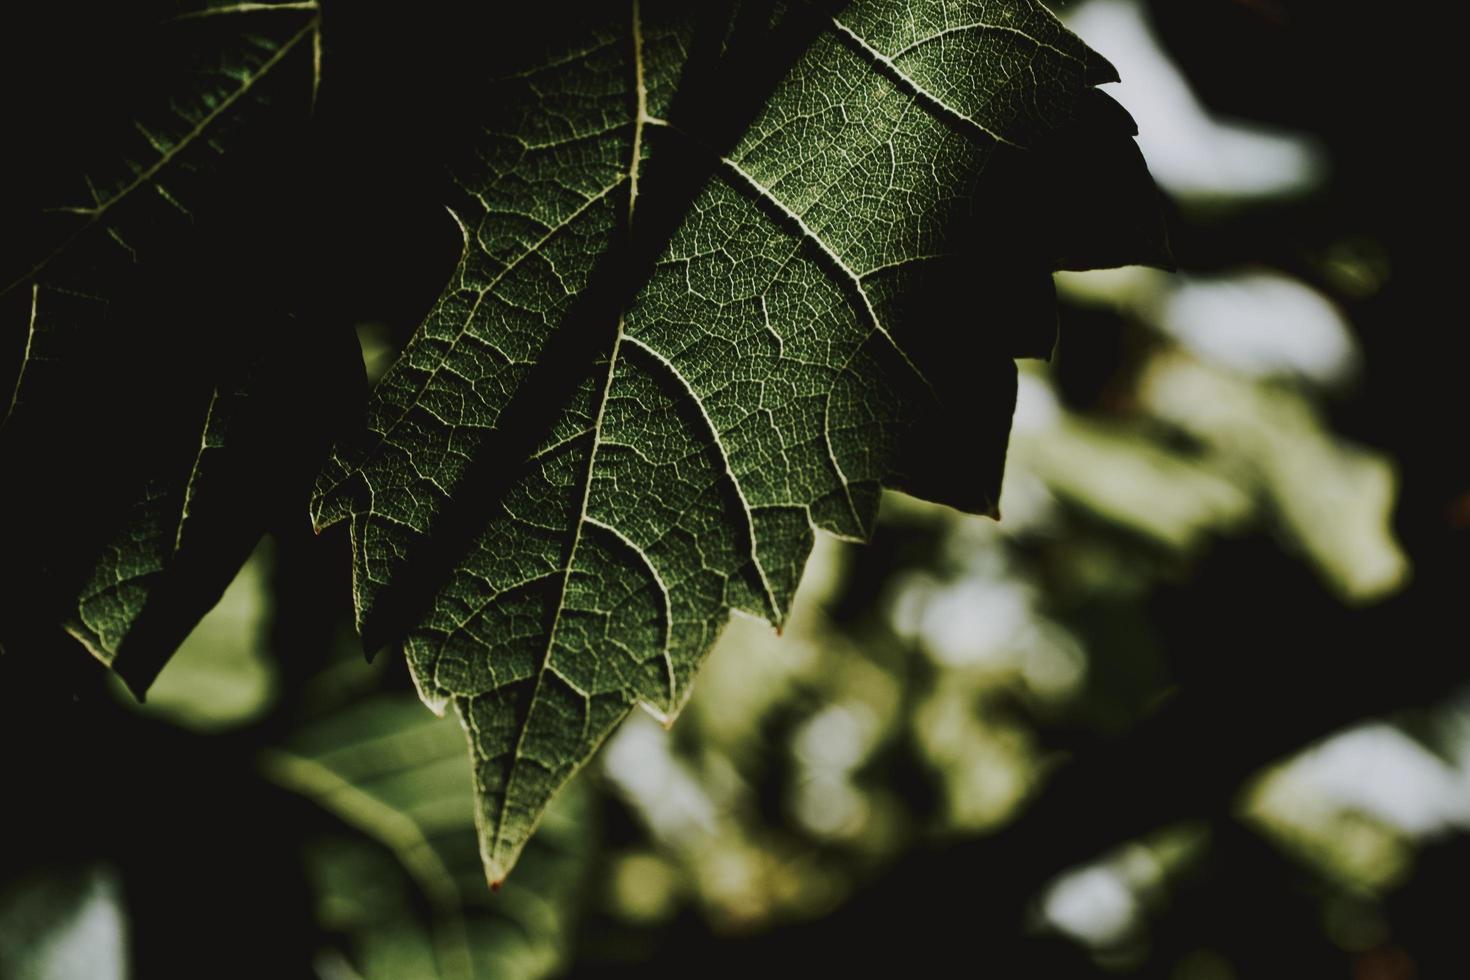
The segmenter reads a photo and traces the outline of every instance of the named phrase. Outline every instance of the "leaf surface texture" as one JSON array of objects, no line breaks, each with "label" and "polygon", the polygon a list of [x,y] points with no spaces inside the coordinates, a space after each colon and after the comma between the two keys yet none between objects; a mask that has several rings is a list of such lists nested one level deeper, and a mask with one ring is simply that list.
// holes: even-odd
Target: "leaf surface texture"
[{"label": "leaf surface texture", "polygon": [[[919,317],[914,297],[962,284],[1004,240],[986,221],[987,169],[997,153],[1027,146],[1071,122],[1092,85],[1112,79],[1111,68],[1031,0],[866,0],[837,8],[740,5],[716,55],[686,5],[645,1],[607,6],[576,38],[488,82],[478,101],[487,108],[474,153],[454,168],[465,251],[448,288],[372,398],[365,441],[339,449],[320,475],[312,513],[317,526],[350,520],[359,621],[369,632],[383,597],[419,572],[414,557],[470,492],[478,519],[426,613],[407,626],[405,651],[423,699],[458,713],[471,738],[483,859],[493,882],[507,873],[551,798],[635,704],[671,720],[689,695],[693,675],[733,609],[782,623],[817,529],[859,540],[871,532],[882,487],[912,485],[972,510],[994,509],[994,486],[939,488],[918,476],[904,447],[927,420],[976,403],[962,369],[945,363],[946,331],[985,329]],[[468,476],[495,436],[526,422],[514,409],[540,364],[568,341],[563,330],[610,254],[636,240],[660,182],[704,153],[709,166],[628,302],[603,310],[605,338],[556,401],[526,454],[496,461],[503,477],[490,494]],[[722,146],[680,96],[701,61],[806,25],[816,30],[734,139]],[[1014,375],[977,369],[970,375],[1008,420]],[[990,363],[1007,364],[1013,351],[997,338]],[[994,446],[955,446],[951,452],[997,455]],[[714,87],[740,85],[741,77],[716,73]],[[954,352],[985,347],[968,337]],[[761,28],[740,40],[751,15]]]}]

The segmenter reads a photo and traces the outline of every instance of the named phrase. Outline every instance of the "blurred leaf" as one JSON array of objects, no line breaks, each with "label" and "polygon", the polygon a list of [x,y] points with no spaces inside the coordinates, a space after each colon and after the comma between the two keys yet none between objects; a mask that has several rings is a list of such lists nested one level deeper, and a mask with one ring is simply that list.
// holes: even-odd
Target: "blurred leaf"
[{"label": "blurred leaf", "polygon": [[0,893],[0,975],[12,980],[123,980],[129,976],[127,922],[116,874],[104,866],[75,869],[60,868],[45,876],[34,875],[9,882]]},{"label": "blurred leaf", "polygon": [[1217,458],[1266,492],[1286,532],[1301,546],[1317,569],[1344,599],[1369,602],[1395,591],[1408,578],[1408,562],[1393,534],[1390,522],[1397,481],[1392,464],[1383,455],[1343,443],[1326,429],[1317,411],[1301,393],[1289,387],[1257,385],[1177,355],[1157,358],[1140,381],[1140,396],[1157,414],[1197,436],[1214,450]]},{"label": "blurred leaf", "polygon": [[366,847],[360,838],[334,837],[310,843],[307,858],[317,883],[320,918],[328,928],[346,935],[351,955],[365,978],[537,978],[555,973],[568,953],[572,913],[591,855],[586,798],[576,793],[565,795],[545,818],[545,831],[526,852],[522,872],[493,897],[485,881],[480,859],[463,733],[457,724],[425,713],[412,697],[383,695],[358,703],[310,723],[262,756],[262,768],[269,779],[318,803],[379,847]]},{"label": "blurred leaf", "polygon": [[1155,443],[1141,433],[1064,412],[1043,377],[1029,374],[1026,378],[1011,453],[1015,465],[1039,476],[1056,495],[1088,509],[1107,520],[1174,549],[1188,552],[1200,546],[1208,535],[1238,525],[1254,512],[1253,500],[1231,477],[1206,461],[1186,458]]}]

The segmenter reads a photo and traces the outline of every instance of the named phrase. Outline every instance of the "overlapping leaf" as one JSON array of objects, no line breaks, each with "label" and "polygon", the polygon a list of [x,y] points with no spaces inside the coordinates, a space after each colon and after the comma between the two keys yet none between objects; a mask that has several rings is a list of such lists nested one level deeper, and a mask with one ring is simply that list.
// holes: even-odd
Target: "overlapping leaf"
[{"label": "overlapping leaf", "polygon": [[[359,622],[376,639],[386,603],[423,571],[426,541],[456,558],[424,615],[407,624],[406,653],[423,698],[438,709],[452,704],[471,736],[483,857],[494,882],[512,866],[547,803],[634,704],[671,719],[688,696],[694,672],[733,609],[781,623],[817,529],[856,539],[870,532],[882,486],[909,486],[973,510],[992,510],[1013,391],[1011,323],[985,321],[986,304],[1009,309],[1002,297],[967,295],[974,309],[945,311],[924,296],[961,296],[1015,228],[987,224],[988,168],[995,156],[1064,128],[1111,69],[1031,0],[860,0],[835,11],[740,4],[730,30],[675,3],[645,0],[608,11],[550,52],[487,83],[479,99],[487,113],[473,158],[456,169],[465,252],[449,288],[372,399],[366,444],[337,452],[320,477],[312,514],[319,527],[350,517]],[[606,338],[560,389],[536,370],[584,337],[568,335],[619,249],[648,247],[649,202],[703,158],[708,165],[635,283],[636,295],[598,310]],[[731,102],[684,99],[696,75],[712,90],[755,87],[753,120],[724,145],[700,109]],[[948,447],[956,480],[933,478],[950,461],[913,455],[932,419],[980,407],[970,424],[993,438]],[[741,44],[770,44],[815,27],[771,89],[734,72]],[[505,459],[506,432],[543,422],[523,455]],[[966,482],[971,454],[990,460],[993,478]],[[487,453],[500,454],[496,481],[477,476]]]},{"label": "overlapping leaf", "polygon": [[[0,252],[0,315],[6,320],[7,356],[17,355],[0,421],[0,456],[29,475],[25,495],[8,511],[5,535],[21,594],[40,628],[54,616],[101,661],[112,665],[181,550],[200,559],[174,578],[191,581],[155,614],[128,658],[140,690],[197,619],[216,601],[261,532],[260,514],[242,512],[236,494],[248,460],[227,459],[260,420],[239,418],[248,399],[244,378],[268,359],[263,342],[234,340],[239,308],[219,310],[219,290],[230,280],[231,256],[211,253],[210,233],[221,239],[221,200],[240,194],[239,163],[269,156],[284,118],[306,118],[312,96],[320,21],[315,3],[252,4],[196,1],[97,12],[103,26],[59,23],[40,35],[41,43],[77,45],[83,64],[36,55],[38,76],[37,141],[21,159],[21,178],[5,190],[6,241]],[[88,13],[59,6],[47,13],[60,21]],[[258,338],[277,333],[256,321],[244,324]],[[268,391],[253,414],[278,395]]]}]

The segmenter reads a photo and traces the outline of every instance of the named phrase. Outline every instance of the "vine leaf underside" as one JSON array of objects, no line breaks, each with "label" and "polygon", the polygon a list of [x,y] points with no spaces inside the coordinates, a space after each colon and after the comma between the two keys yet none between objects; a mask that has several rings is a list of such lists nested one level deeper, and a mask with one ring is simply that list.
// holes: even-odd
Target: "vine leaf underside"
[{"label": "vine leaf underside", "polygon": [[722,16],[661,0],[593,5],[548,49],[484,82],[476,145],[452,168],[465,250],[445,292],[372,397],[363,439],[338,448],[319,476],[311,513],[317,527],[350,521],[358,623],[369,646],[400,635],[423,700],[462,719],[472,752],[482,854],[492,883],[506,875],[550,800],[634,705],[671,720],[732,609],[782,623],[817,529],[855,540],[869,536],[883,486],[903,488],[976,512],[994,512],[1014,390],[1014,356],[1048,353],[1054,324],[1048,271],[1105,260],[1164,261],[1152,213],[1109,239],[1049,180],[1074,162],[1078,138],[1116,165],[1131,205],[1151,190],[1124,114],[1091,87],[1114,79],[1113,70],[1032,0],[864,0],[841,6],[734,3]]}]

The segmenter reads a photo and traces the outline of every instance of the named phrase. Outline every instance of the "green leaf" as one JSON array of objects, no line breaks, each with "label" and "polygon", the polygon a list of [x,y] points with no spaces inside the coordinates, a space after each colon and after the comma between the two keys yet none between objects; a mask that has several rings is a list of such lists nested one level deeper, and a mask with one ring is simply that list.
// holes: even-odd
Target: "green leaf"
[{"label": "green leaf", "polygon": [[[314,870],[322,921],[349,938],[352,956],[363,977],[520,978],[548,977],[564,965],[570,946],[573,907],[591,859],[587,798],[573,794],[563,798],[548,819],[547,833],[527,853],[522,873],[493,899],[484,887],[471,802],[465,791],[469,776],[463,736],[455,724],[427,715],[411,696],[379,695],[341,708],[311,722],[262,756],[262,768],[269,779],[318,803],[389,854],[397,868],[388,868],[348,839],[318,840],[308,848],[308,864]],[[421,895],[428,915],[411,899]]]},{"label": "green leaf", "polygon": [[[372,398],[365,442],[338,450],[320,475],[312,510],[318,528],[350,518],[359,626],[369,646],[406,631],[406,652],[423,700],[441,711],[451,704],[471,736],[484,864],[493,883],[507,874],[550,800],[635,704],[671,720],[688,697],[694,673],[733,609],[782,623],[817,529],[857,540],[869,535],[882,486],[905,487],[973,511],[994,511],[1020,350],[1006,311],[1051,311],[1045,274],[1067,247],[1028,237],[1025,204],[985,209],[1018,189],[990,183],[991,165],[1074,124],[1093,84],[1113,80],[1112,69],[1031,0],[919,2],[862,0],[829,15],[811,6],[740,4],[732,22],[670,2],[643,0],[600,15],[556,48],[485,83],[479,145],[455,170],[465,251],[447,290]],[[1015,285],[985,272],[1008,249],[1036,274]],[[938,425],[967,437],[937,449],[924,435]],[[393,599],[418,588],[430,596],[420,609]],[[964,298],[965,308],[925,303],[931,297]],[[766,82],[753,65],[789,68]]]},{"label": "green leaf", "polygon": [[7,880],[0,890],[0,969],[5,977],[39,979],[85,976],[105,980],[124,980],[129,975],[128,922],[121,885],[114,868],[101,865],[63,866]]},{"label": "green leaf", "polygon": [[78,596],[75,610],[65,623],[65,628],[102,662],[110,666],[146,602],[153,584],[196,531],[196,517],[201,495],[216,480],[236,400],[245,397],[243,393],[213,391],[210,396],[199,430],[198,447],[188,467],[173,474],[173,480],[152,476],[124,526],[100,556]]},{"label": "green leaf", "polygon": [[[335,381],[356,345],[351,335],[319,332],[297,335],[288,321],[275,332],[261,328],[255,332],[273,352],[247,366],[237,383],[216,388],[204,399],[193,431],[186,431],[146,471],[144,489],[96,557],[63,620],[63,628],[99,660],[113,669],[140,698],[190,631],[216,605],[269,526],[287,508],[299,515],[299,502],[329,443],[328,431],[336,414],[326,402],[344,388]],[[182,416],[190,396],[183,388],[173,396]]]}]

